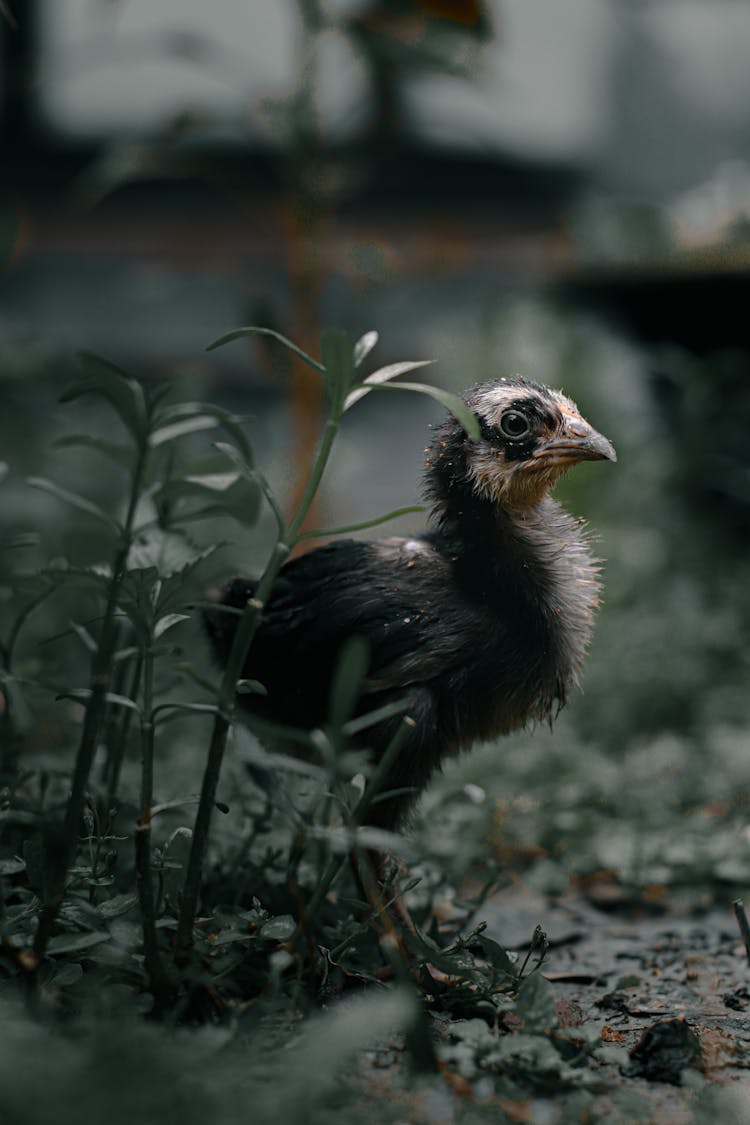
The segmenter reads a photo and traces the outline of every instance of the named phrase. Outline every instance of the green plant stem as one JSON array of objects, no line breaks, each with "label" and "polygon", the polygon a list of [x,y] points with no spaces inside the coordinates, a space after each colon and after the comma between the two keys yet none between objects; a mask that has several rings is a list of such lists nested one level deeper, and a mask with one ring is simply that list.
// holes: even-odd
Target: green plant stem
[{"label": "green plant stem", "polygon": [[[116,800],[123,760],[134,713],[131,709],[126,708],[113,736],[112,743],[109,748],[109,756],[107,762],[107,807],[111,808]],[[129,690],[125,693],[132,699],[137,699],[140,688],[143,665],[143,656],[141,652],[135,662]]]},{"label": "green plant stem", "polygon": [[106,712],[106,696],[109,684],[112,656],[117,639],[116,612],[120,590],[124,577],[131,544],[136,511],[141,492],[148,452],[147,442],[143,440],[140,445],[132,477],[128,509],[116,553],[97,649],[93,658],[91,676],[91,694],[88,700],[59,847],[57,853],[55,868],[51,875],[49,892],[42,907],[32,949],[39,960],[43,957],[63,900],[67,874],[76,851],[86,791],[101,728]]},{"label": "green plant stem", "polygon": [[[403,717],[376,767],[375,771],[353,811],[350,826],[353,831],[362,825],[364,817],[381,789],[391,767],[415,726],[414,719]],[[306,910],[308,925],[316,915],[326,894],[339,874],[350,861],[350,856],[341,859],[331,858],[313,893]],[[294,936],[298,936],[299,926]]]},{"label": "green plant stem", "polygon": [[158,1005],[163,986],[164,976],[159,952],[155,912],[155,898],[151,857],[154,758],[153,691],[154,657],[149,646],[143,653],[143,675],[141,737],[141,772],[140,813],[134,833],[136,875],[142,921],[144,960],[152,993]]},{"label": "green plant stem", "polygon": [[198,904],[202,873],[219,779],[234,707],[237,681],[241,675],[264,609],[278,573],[296,542],[301,528],[324,474],[341,418],[341,404],[335,404],[324,429],[316,456],[301,499],[285,531],[278,540],[256,589],[254,597],[249,600],[240,620],[222,677],[218,697],[218,709],[213,725],[184,884],[178,928],[178,945],[183,951],[192,945],[193,930]]}]

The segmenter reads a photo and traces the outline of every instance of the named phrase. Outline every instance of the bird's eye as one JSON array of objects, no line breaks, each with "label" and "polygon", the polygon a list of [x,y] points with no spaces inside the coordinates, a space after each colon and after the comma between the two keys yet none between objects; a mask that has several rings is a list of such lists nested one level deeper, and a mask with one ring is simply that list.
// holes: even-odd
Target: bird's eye
[{"label": "bird's eye", "polygon": [[511,439],[517,439],[522,438],[528,435],[531,429],[530,423],[526,416],[519,411],[513,410],[508,410],[500,417],[500,429],[503,435]]}]

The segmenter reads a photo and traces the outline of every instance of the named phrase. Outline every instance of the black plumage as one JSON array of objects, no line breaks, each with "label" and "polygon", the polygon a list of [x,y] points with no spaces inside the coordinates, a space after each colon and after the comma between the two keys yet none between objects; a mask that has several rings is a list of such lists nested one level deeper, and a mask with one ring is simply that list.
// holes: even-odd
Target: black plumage
[{"label": "black plumage", "polygon": [[[599,598],[598,566],[589,551],[585,527],[547,494],[563,471],[581,460],[616,459],[613,447],[584,420],[573,403],[561,393],[519,378],[482,383],[466,392],[465,399],[480,420],[481,440],[473,443],[452,416],[437,429],[427,451],[425,487],[433,506],[433,530],[418,537],[335,541],[285,564],[275,584],[243,674],[264,683],[268,695],[242,697],[256,714],[297,727],[311,728],[326,722],[331,681],[342,646],[353,635],[367,638],[370,665],[359,704],[360,713],[402,699],[415,725],[385,783],[388,790],[408,788],[418,793],[442,758],[481,739],[502,735],[533,720],[552,718],[577,679]],[[238,618],[225,613],[208,613],[207,626],[218,658],[226,659]],[[391,829],[401,821],[412,799],[404,794],[371,806],[367,821]],[[378,757],[389,743],[399,719],[392,718],[367,731],[362,740]],[[221,596],[225,604],[242,608],[254,591],[253,580],[234,579]]]}]

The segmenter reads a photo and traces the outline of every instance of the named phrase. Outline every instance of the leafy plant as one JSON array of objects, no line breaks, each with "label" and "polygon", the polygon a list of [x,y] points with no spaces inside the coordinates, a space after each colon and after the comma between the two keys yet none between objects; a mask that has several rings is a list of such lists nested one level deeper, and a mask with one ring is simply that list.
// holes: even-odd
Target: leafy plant
[{"label": "leafy plant", "polygon": [[[354,528],[302,532],[303,524],[322,479],[343,414],[373,391],[407,390],[432,396],[453,411],[474,437],[477,423],[460,398],[427,384],[391,382],[424,362],[395,363],[358,379],[358,369],[378,340],[369,332],[355,346],[339,331],[323,335],[320,362],[271,329],[245,328],[221,338],[214,347],[251,333],[271,335],[323,378],[330,411],[302,499],[288,520],[254,461],[241,418],[207,403],[169,403],[165,387],[145,388],[104,358],[82,355],[83,376],[61,396],[64,404],[91,397],[102,400],[120,421],[121,441],[79,432],[62,438],[59,448],[82,448],[109,462],[126,481],[122,513],[113,514],[95,500],[42,476],[28,481],[97,526],[104,558],[88,566],[55,561],[22,582],[26,599],[10,623],[3,649],[7,725],[20,729],[25,685],[14,673],[15,651],[26,620],[44,600],[82,593],[96,605],[95,615],[70,622],[70,633],[90,658],[88,684],[69,684],[57,696],[83,710],[69,793],[61,777],[35,801],[19,754],[9,764],[14,782],[6,820],[24,861],[6,860],[6,876],[29,876],[19,887],[18,906],[6,914],[8,947],[17,967],[40,986],[49,955],[85,953],[88,960],[112,937],[108,922],[131,913],[136,901],[125,880],[118,896],[105,893],[116,886],[122,836],[118,828],[131,797],[120,798],[121,767],[127,744],[136,733],[141,761],[132,864],[140,919],[143,981],[159,1014],[171,1009],[194,1011],[194,996],[208,997],[218,1014],[225,1002],[212,983],[242,968],[234,987],[236,997],[255,995],[272,972],[298,964],[304,947],[314,983],[321,978],[319,943],[328,893],[348,869],[350,855],[385,842],[360,824],[401,742],[408,718],[377,769],[346,747],[349,737],[383,715],[352,718],[362,654],[344,652],[333,694],[329,728],[309,733],[263,729],[305,745],[310,762],[256,750],[250,768],[265,801],[260,818],[253,813],[247,851],[267,835],[272,868],[285,869],[292,899],[275,915],[262,905],[267,878],[253,890],[249,908],[235,915],[214,914],[210,935],[196,923],[214,810],[229,811],[217,794],[237,693],[264,691],[263,685],[239,676],[279,569],[300,540]],[[246,525],[254,524],[264,498],[276,522],[276,537],[254,595],[241,615],[227,666],[218,684],[192,662],[176,661],[172,633],[187,622],[199,600],[190,594],[217,545],[199,548],[186,529],[218,509]],[[180,826],[154,848],[154,819],[163,812],[191,804],[191,799],[155,804],[154,779],[164,734],[175,720],[191,716],[209,718],[212,725],[194,824]],[[211,458],[185,456],[187,440],[218,429]],[[338,944],[368,935],[370,926],[338,917]],[[305,780],[311,788],[302,806],[281,780],[286,774]],[[190,841],[181,885],[175,889],[180,839]],[[173,695],[174,683],[200,686],[198,700]],[[399,509],[355,527],[370,527],[414,509]],[[102,787],[91,774],[97,753],[103,754]],[[369,910],[382,916],[377,889],[372,887]],[[370,777],[364,792],[351,782],[356,772]],[[339,809],[339,826],[329,823],[334,799]],[[404,845],[396,839],[387,841],[396,852]],[[278,824],[278,812],[287,817],[286,829]]]}]

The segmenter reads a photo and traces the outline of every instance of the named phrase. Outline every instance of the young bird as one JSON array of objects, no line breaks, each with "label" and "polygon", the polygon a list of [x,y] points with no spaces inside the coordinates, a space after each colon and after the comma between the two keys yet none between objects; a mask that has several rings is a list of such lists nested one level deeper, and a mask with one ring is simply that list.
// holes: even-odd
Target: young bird
[{"label": "young bird", "polygon": [[[562,393],[517,376],[476,385],[463,395],[479,422],[482,439],[473,442],[452,415],[439,426],[426,453],[425,488],[432,505],[433,530],[419,536],[335,541],[286,563],[276,581],[242,675],[263,682],[268,694],[242,697],[253,713],[288,725],[310,729],[326,722],[331,681],[343,643],[357,634],[368,640],[370,660],[357,711],[364,713],[399,700],[415,725],[384,782],[384,791],[407,790],[370,806],[366,822],[388,829],[396,828],[440,761],[457,750],[506,733],[529,722],[553,718],[578,678],[599,599],[598,565],[589,552],[585,528],[548,495],[558,479],[571,466],[586,460],[616,460],[615,448],[583,418],[574,403]],[[219,660],[226,660],[238,618],[233,614],[208,612],[206,625]],[[402,719],[396,716],[364,731],[360,741],[380,758]],[[227,586],[221,599],[226,606],[243,607],[254,592],[255,582],[238,577]]]}]

